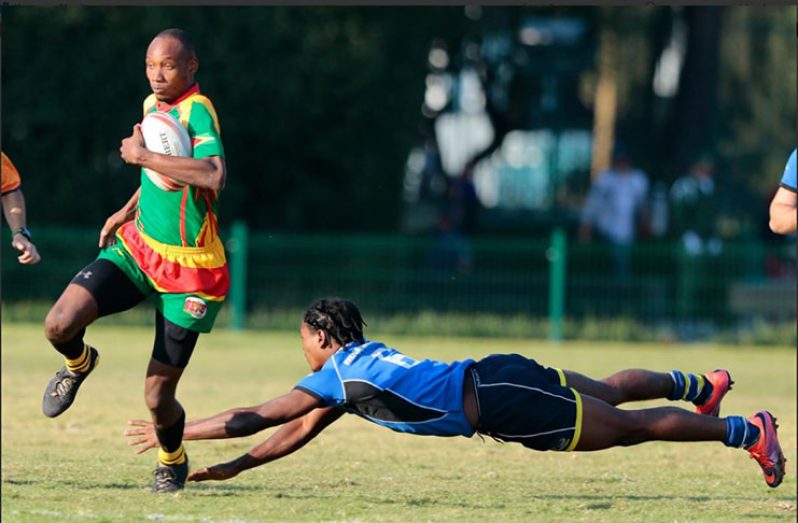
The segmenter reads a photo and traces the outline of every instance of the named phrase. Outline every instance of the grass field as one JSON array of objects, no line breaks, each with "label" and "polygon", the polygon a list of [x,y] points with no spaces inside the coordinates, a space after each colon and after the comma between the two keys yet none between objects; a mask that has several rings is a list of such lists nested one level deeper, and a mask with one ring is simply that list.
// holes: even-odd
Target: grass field
[{"label": "grass field", "polygon": [[[298,453],[225,482],[191,484],[178,496],[155,496],[149,493],[156,454],[135,455],[122,435],[127,419],[147,417],[143,399],[143,376],[152,341],[151,329],[100,325],[91,328],[87,340],[101,349],[101,365],[83,386],[73,407],[58,419],[46,419],[39,411],[44,386],[62,362],[43,338],[41,325],[5,324],[2,330],[2,521],[7,522],[82,521],[109,522],[145,521],[190,522],[318,521],[653,521],[672,522],[778,520],[796,520],[796,353],[794,349],[647,344],[621,345],[572,342],[557,347],[544,342],[497,339],[426,338],[370,335],[413,356],[453,360],[499,352],[520,352],[550,365],[570,368],[599,378],[625,367],[706,371],[721,366],[729,368],[737,384],[724,402],[722,413],[748,414],[767,407],[779,418],[781,440],[788,461],[785,481],[777,490],[766,487],[758,466],[744,452],[715,443],[655,443],[594,453],[538,453],[480,438],[425,438],[399,434],[347,415]],[[236,332],[220,331],[202,337],[177,393],[191,420],[231,407],[255,404],[287,390],[307,372],[296,332]],[[224,461],[243,453],[273,431],[237,440],[187,442],[192,468]]]}]

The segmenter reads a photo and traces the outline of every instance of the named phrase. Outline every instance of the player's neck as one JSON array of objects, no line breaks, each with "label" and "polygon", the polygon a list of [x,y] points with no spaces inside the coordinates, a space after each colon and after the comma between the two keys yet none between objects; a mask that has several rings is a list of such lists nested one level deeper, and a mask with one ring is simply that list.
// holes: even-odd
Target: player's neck
[{"label": "player's neck", "polygon": [[185,92],[171,101],[166,101],[156,100],[156,108],[160,111],[166,111],[170,110],[177,105],[186,99],[190,96],[199,92],[199,84],[195,81]]}]

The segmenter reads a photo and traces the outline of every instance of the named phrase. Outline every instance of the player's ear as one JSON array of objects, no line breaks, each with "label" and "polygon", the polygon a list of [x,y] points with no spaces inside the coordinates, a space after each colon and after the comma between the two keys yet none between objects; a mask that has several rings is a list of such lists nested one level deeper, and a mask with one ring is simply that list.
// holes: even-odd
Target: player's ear
[{"label": "player's ear", "polygon": [[193,75],[197,72],[199,64],[198,63],[198,59],[194,56],[193,56],[189,58],[188,63],[188,69],[191,75]]},{"label": "player's ear", "polygon": [[319,345],[321,348],[325,348],[328,346],[329,342],[329,337],[327,333],[324,329],[318,329],[316,332],[319,341]]}]

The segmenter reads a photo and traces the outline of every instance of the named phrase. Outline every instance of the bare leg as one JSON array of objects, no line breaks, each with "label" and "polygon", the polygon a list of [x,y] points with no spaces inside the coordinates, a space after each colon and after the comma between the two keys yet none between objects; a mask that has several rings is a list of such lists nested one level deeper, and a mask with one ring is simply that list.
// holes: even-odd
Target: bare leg
[{"label": "bare leg", "polygon": [[600,381],[592,379],[584,375],[568,370],[564,370],[568,386],[572,387],[584,395],[592,396],[612,405],[616,405],[627,402],[661,398],[667,398],[674,386],[670,374],[650,371],[642,369],[627,369],[612,375]]},{"label": "bare leg", "polygon": [[188,473],[188,457],[183,446],[183,438],[185,423],[185,412],[176,398],[176,388],[190,357],[198,337],[199,333],[190,331],[172,323],[164,317],[160,310],[156,310],[156,332],[152,356],[148,366],[145,384],[145,401],[150,411],[157,439],[160,445],[155,473],[154,493],[173,493],[183,489]]},{"label": "bare leg", "polygon": [[42,411],[44,415],[52,418],[60,415],[71,406],[82,382],[97,364],[97,351],[88,352],[83,340],[86,326],[92,323],[98,316],[98,307],[96,301],[88,291],[79,285],[69,284],[47,315],[45,322],[45,335],[56,350],[67,360],[64,365],[47,384],[42,401]]},{"label": "bare leg", "polygon": [[[57,350],[68,359],[75,359],[81,356],[84,349],[83,342],[84,329],[99,317],[129,309],[142,301],[146,297],[123,272],[110,261],[102,259],[96,259],[84,268],[67,286],[59,298],[48,313],[45,322],[45,335]],[[79,282],[90,285],[85,286],[72,282]]]},{"label": "bare leg", "polygon": [[664,407],[636,410],[624,410],[616,408],[601,400],[587,395],[582,395],[583,414],[581,435],[575,451],[589,451],[600,450],[618,446],[629,446],[653,440],[676,441],[723,441],[726,434],[726,419],[700,415],[675,407]]},{"label": "bare leg", "polygon": [[147,371],[147,376],[145,382],[145,400],[151,414],[156,429],[162,429],[170,427],[177,423],[183,412],[182,407],[175,397],[176,387],[184,369],[168,365],[151,358]]},{"label": "bare leg", "polygon": [[78,357],[83,349],[82,342],[70,347],[70,342],[81,333],[83,329],[97,319],[98,313],[97,303],[92,295],[84,288],[75,284],[69,284],[48,313],[45,320],[45,335],[54,347],[65,356],[71,358]]}]

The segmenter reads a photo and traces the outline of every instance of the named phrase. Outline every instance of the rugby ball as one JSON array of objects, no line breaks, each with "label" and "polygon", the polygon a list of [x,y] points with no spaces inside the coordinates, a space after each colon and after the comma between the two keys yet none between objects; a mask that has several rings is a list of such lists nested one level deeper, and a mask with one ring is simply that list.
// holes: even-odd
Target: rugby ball
[{"label": "rugby ball", "polygon": [[[165,155],[187,157],[192,155],[192,144],[188,132],[178,120],[168,113],[157,111],[146,114],[140,126],[146,148],[151,151]],[[144,172],[155,185],[164,191],[177,191],[182,189],[186,184],[173,179],[145,167]]]}]

